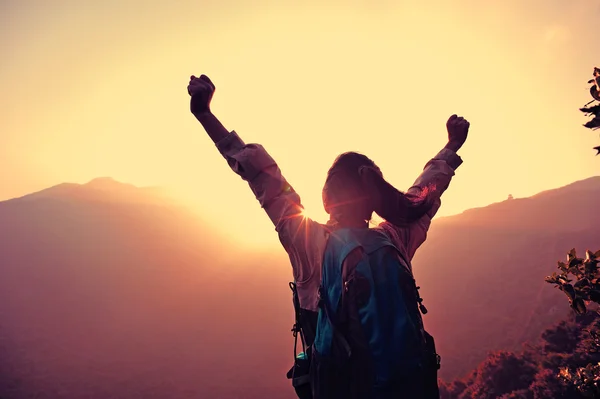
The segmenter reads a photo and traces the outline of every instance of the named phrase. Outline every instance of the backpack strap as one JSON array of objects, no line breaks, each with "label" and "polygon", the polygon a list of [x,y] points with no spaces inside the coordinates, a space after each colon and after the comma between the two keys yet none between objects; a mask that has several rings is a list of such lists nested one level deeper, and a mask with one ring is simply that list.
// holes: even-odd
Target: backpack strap
[{"label": "backpack strap", "polygon": [[427,308],[422,304],[423,300],[420,296],[420,291],[419,293],[420,286],[417,286],[411,270],[411,264],[403,252],[399,250],[397,246],[392,243],[387,236],[385,236],[380,232],[373,230],[369,230],[366,237],[365,249],[369,253],[375,252],[383,247],[393,247],[404,264],[407,270],[410,274],[415,284],[417,300],[420,312],[424,315],[428,313]]},{"label": "backpack strap", "polygon": [[295,313],[295,322],[292,328],[294,339],[294,360],[298,356],[297,347],[298,335],[300,335],[302,345],[302,349],[305,354],[306,352],[306,342],[302,326],[302,318],[301,311],[297,289],[296,282],[290,282],[289,286],[292,291],[293,295],[293,302]]},{"label": "backpack strap", "polygon": [[[295,311],[295,322],[292,328],[294,339],[294,362],[286,377],[291,380],[293,388],[300,399],[312,399],[310,380],[310,358],[311,346],[307,346],[305,333],[306,323],[310,322],[309,317],[304,319],[300,306],[296,283],[290,281],[289,286],[293,294],[293,303]],[[299,334],[303,351],[300,357],[297,352],[298,336]]]},{"label": "backpack strap", "polygon": [[352,355],[352,350],[348,342],[341,332],[336,316],[339,307],[342,294],[342,281],[341,268],[344,261],[352,251],[358,248],[363,248],[350,229],[341,229],[331,233],[329,237],[322,264],[321,275],[321,283],[318,293],[320,311],[317,323],[317,336],[314,343],[315,349],[320,353],[327,356],[330,352],[334,339],[338,342],[348,358]]},{"label": "backpack strap", "polygon": [[319,306],[323,311],[326,318],[329,321],[334,338],[338,340],[345,352],[346,358],[350,358],[352,354],[352,350],[346,338],[341,334],[339,325],[335,316],[330,309],[327,298],[322,286],[320,286],[318,294],[319,302]]}]

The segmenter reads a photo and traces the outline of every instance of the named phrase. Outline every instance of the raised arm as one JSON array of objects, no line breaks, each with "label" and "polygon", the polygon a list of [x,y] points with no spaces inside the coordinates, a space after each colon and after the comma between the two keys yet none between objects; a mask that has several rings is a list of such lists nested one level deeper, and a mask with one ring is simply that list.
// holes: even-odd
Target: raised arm
[{"label": "raised arm", "polygon": [[380,171],[376,168],[364,167],[359,172],[363,178],[363,183],[368,192],[372,194],[374,211],[386,220],[378,226],[388,231],[396,244],[406,250],[406,254],[411,260],[420,245],[425,241],[432,219],[440,208],[442,195],[448,187],[456,169],[462,164],[462,159],[456,154],[466,140],[469,127],[469,122],[453,114],[447,122],[448,134],[448,141],[445,147],[425,165],[424,169],[411,187],[403,194],[384,179]]},{"label": "raised arm", "polygon": [[431,160],[426,165],[423,171],[409,189],[406,194],[416,196],[427,195],[432,205],[428,212],[418,220],[411,224],[408,228],[406,240],[406,247],[411,260],[416,251],[426,239],[428,230],[431,224],[431,221],[441,206],[441,196],[448,187],[456,169],[462,164],[462,159],[456,153],[466,141],[470,124],[468,121],[461,117],[452,114],[447,123],[448,137],[448,142],[444,148]]},{"label": "raised arm", "polygon": [[[228,131],[210,110],[210,103],[216,87],[207,76],[203,75],[198,78],[192,75],[188,88],[191,99],[190,107],[192,113],[202,125],[221,153],[233,171],[248,183],[255,196],[275,226],[281,241],[287,252],[292,256],[292,252],[298,252],[298,246],[306,245],[306,239],[310,230],[312,235],[316,223],[303,216],[303,207],[299,196],[287,181],[276,163],[263,147],[258,144],[245,144],[235,131]],[[298,279],[305,271],[299,269],[308,262],[293,261],[294,271]]]},{"label": "raised arm", "polygon": [[190,107],[192,113],[202,125],[234,172],[247,182],[261,205],[276,226],[277,231],[281,231],[291,221],[301,218],[303,208],[298,195],[287,182],[283,176],[277,164],[262,146],[258,144],[245,144],[235,131],[229,132],[210,110],[210,103],[216,87],[207,76],[203,75],[198,78],[192,76],[188,87],[188,91],[191,97]]}]

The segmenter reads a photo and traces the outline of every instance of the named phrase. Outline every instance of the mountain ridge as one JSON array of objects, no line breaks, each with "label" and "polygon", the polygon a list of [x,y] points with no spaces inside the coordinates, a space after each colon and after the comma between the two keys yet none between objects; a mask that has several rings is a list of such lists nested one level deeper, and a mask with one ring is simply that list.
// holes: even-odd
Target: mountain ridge
[{"label": "mountain ridge", "polygon": [[182,204],[177,200],[164,189],[158,186],[147,186],[141,187],[128,183],[124,183],[116,180],[110,177],[99,177],[82,184],[66,182],[57,184],[31,193],[1,201],[0,204],[8,202],[29,201],[37,201],[42,199],[65,200],[84,200],[94,202],[102,202],[102,201],[161,205],[162,204]]},{"label": "mountain ridge", "polygon": [[[502,226],[507,227],[511,225],[520,230],[532,229],[537,230],[542,230],[558,225],[580,224],[584,226],[590,223],[589,215],[585,212],[580,212],[579,209],[587,209],[595,203],[600,196],[600,176],[594,176],[564,186],[543,191],[528,197],[509,199],[484,206],[468,209],[459,214],[436,218],[435,223],[439,226],[460,223],[458,224],[478,225],[478,220],[493,220],[495,226]],[[556,211],[566,206],[572,208],[573,212],[568,215],[569,221],[564,218],[568,216]]]},{"label": "mountain ridge", "polygon": [[[56,398],[209,397],[287,398],[294,394],[285,375],[291,364],[293,309],[288,283],[292,278],[288,257],[281,247],[267,254],[237,249],[236,243],[181,208],[132,186],[103,178],[90,185],[67,185],[30,197],[0,202],[0,387],[0,397],[23,398],[36,396],[42,399]],[[544,329],[563,318],[569,310],[563,294],[543,281],[570,248],[600,250],[600,217],[595,197],[586,194],[600,189],[600,179],[592,178],[554,190],[550,195],[505,201],[447,221],[435,217],[426,241],[413,260],[413,270],[429,313],[423,317],[427,329],[434,335],[442,360],[441,378],[456,379],[477,366],[491,350],[516,350],[526,341],[536,339]],[[251,358],[253,367],[242,366]]]},{"label": "mountain ridge", "polygon": [[[97,192],[110,193],[118,193],[122,194],[129,193],[144,193],[161,200],[177,201],[160,186],[137,186],[133,184],[122,182],[108,176],[100,176],[92,179],[86,183],[82,184],[78,183],[64,182],[24,195],[0,201],[0,203],[11,201],[37,199],[43,197],[63,197],[73,193],[79,190],[93,190]],[[552,197],[558,195],[574,194],[576,192],[591,192],[600,194],[600,176],[593,176],[561,186],[544,190],[530,196],[513,198],[467,209],[459,213],[451,215],[436,217],[435,220],[438,224],[456,220],[456,218],[465,215],[470,215],[488,209],[506,206],[507,203],[522,203],[526,200]]]}]

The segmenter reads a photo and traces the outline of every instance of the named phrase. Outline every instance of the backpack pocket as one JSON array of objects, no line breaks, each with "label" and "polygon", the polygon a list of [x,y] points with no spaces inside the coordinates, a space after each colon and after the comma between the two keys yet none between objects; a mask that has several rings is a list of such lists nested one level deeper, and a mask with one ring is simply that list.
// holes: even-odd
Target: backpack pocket
[{"label": "backpack pocket", "polygon": [[434,399],[438,399],[440,396],[438,382],[438,370],[440,369],[441,359],[436,350],[434,339],[430,334],[425,331],[426,347],[426,357],[424,381],[425,393],[424,398],[427,399],[433,398]]},{"label": "backpack pocket", "polygon": [[287,378],[291,380],[294,389],[298,398],[301,399],[313,399],[310,377],[311,355],[311,348],[309,347],[306,353],[303,352],[296,357],[293,367],[287,372]]}]

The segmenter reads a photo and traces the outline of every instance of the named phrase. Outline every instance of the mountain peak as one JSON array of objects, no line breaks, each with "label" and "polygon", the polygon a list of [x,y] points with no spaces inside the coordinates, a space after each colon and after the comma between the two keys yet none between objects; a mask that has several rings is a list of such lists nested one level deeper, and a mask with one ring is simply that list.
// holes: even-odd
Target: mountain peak
[{"label": "mountain peak", "polygon": [[111,189],[109,190],[128,188],[138,188],[131,184],[119,182],[111,177],[99,177],[93,179],[87,183],[82,186],[97,189]]},{"label": "mountain peak", "polygon": [[91,185],[89,184],[104,183],[118,183],[114,178],[107,176],[103,176],[105,177],[98,177],[91,180],[87,183],[85,184]]},{"label": "mountain peak", "polygon": [[23,200],[27,201],[45,199],[86,201],[101,202],[141,203],[152,204],[161,204],[171,199],[160,187],[139,187],[132,184],[120,182],[111,177],[97,177],[84,184],[72,183],[63,183],[17,198],[13,199],[9,201],[18,201]]}]

